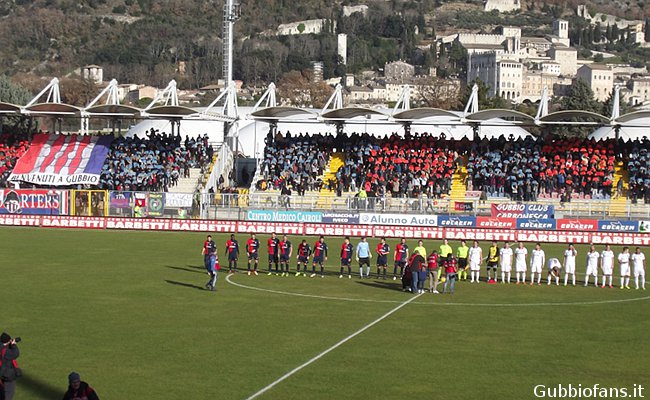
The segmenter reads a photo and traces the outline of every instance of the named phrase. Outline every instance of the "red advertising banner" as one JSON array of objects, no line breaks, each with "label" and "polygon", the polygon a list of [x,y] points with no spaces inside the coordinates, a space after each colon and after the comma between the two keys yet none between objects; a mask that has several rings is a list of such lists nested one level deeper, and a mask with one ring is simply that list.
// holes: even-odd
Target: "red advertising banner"
[{"label": "red advertising banner", "polygon": [[512,218],[497,218],[481,217],[477,217],[477,227],[480,228],[510,229],[515,229],[517,226],[516,219]]},{"label": "red advertising banner", "polygon": [[158,230],[163,231],[170,230],[170,225],[169,227],[170,220],[162,219],[134,218],[106,218],[106,229],[113,229],[136,230]]},{"label": "red advertising banner", "polygon": [[471,241],[475,240],[482,241],[514,241],[516,237],[514,231],[496,229],[456,228],[445,228],[444,237],[450,240],[464,240]]},{"label": "red advertising banner", "polygon": [[40,221],[41,221],[39,216],[12,215],[0,215],[0,225],[5,226],[40,226]]},{"label": "red advertising banner", "polygon": [[455,211],[459,211],[466,212],[473,211],[473,203],[471,202],[463,202],[455,201],[454,204],[454,209]]},{"label": "red advertising banner", "polygon": [[[639,233],[587,231],[595,226],[589,221],[579,221],[567,220],[561,231],[517,230],[513,229],[442,227],[423,227],[411,226],[405,227],[382,225],[369,226],[365,225],[280,223],[165,219],[40,216],[12,215],[0,215],[0,226],[31,226],[52,228],[103,229],[114,229],[160,231],[218,232],[227,233],[253,233],[268,234],[272,233],[296,235],[318,235],[333,236],[405,238],[414,239],[434,239],[494,241],[516,241],[566,244],[571,243],[605,245],[650,246],[650,235]],[[571,226],[579,223],[582,230],[566,230]]]},{"label": "red advertising banner", "polygon": [[340,236],[367,237],[373,237],[373,226],[359,225],[335,224],[304,224],[304,229],[303,234],[308,235]]},{"label": "red advertising banner", "polygon": [[515,231],[515,235],[516,241],[529,242],[554,243],[568,244],[570,243],[587,244],[591,242],[591,234],[586,232],[568,232],[546,231],[524,230]]},{"label": "red advertising banner", "polygon": [[557,230],[564,231],[577,231],[582,232],[586,231],[590,232],[594,231],[598,231],[598,220],[572,219],[557,219]]},{"label": "red advertising banner", "polygon": [[171,219],[169,223],[169,230],[176,231],[206,232],[235,233],[238,222],[236,221],[201,220],[179,220]]},{"label": "red advertising banner", "polygon": [[247,233],[268,234],[275,233],[280,235],[284,234],[293,235],[302,235],[304,230],[303,228],[303,224],[299,223],[286,223],[266,222],[244,221],[239,221],[237,224],[237,232],[242,233]]},{"label": "red advertising banner", "polygon": [[444,228],[424,227],[408,227],[386,226],[374,226],[374,235],[372,236],[378,237],[397,238],[440,239],[444,238]]},{"label": "red advertising banner", "polygon": [[606,244],[615,245],[640,246],[650,246],[650,235],[644,234],[619,233],[615,232],[595,232],[590,234],[592,243],[602,245]]},{"label": "red advertising banner", "polygon": [[41,227],[52,228],[70,228],[93,229],[104,229],[106,226],[106,218],[98,217],[78,217],[56,216],[41,216]]}]

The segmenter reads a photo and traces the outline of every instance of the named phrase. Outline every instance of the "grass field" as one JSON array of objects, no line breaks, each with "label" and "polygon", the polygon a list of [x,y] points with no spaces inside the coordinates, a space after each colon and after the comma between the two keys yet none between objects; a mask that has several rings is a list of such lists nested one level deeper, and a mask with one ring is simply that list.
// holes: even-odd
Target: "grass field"
[{"label": "grass field", "polygon": [[[403,307],[292,375],[256,398],[267,399],[532,399],[534,385],[582,384],[618,387],[649,386],[650,292],[576,287],[496,285],[459,283],[455,296],[425,294],[404,305],[415,296],[401,292],[393,280],[320,278],[232,275],[229,284],[221,273],[216,294],[202,289],[207,279],[200,254],[204,234],[1,228],[0,238],[3,254],[0,270],[3,305],[0,329],[22,338],[20,363],[25,375],[19,382],[17,399],[60,399],[67,386],[67,374],[74,369],[97,390],[102,399],[246,399],[290,371],[398,307]],[[327,238],[331,251],[328,271],[335,272],[341,238]],[[578,280],[583,280],[585,246],[578,246]],[[563,247],[546,245],[547,257],[560,254]],[[223,265],[224,235],[215,235]],[[424,245],[429,249],[440,244],[431,240]],[[266,255],[262,250],[261,262],[265,270]],[[247,236],[237,235],[242,247]]]}]

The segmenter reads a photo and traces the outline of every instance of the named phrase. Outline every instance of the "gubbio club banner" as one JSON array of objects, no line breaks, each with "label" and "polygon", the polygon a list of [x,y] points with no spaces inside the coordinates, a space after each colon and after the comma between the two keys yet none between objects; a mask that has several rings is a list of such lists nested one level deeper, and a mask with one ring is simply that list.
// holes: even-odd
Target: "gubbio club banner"
[{"label": "gubbio club banner", "polygon": [[25,182],[42,185],[63,186],[82,184],[95,185],[99,183],[101,171],[113,139],[113,135],[98,136],[84,135],[35,134],[29,149],[18,161],[8,181],[15,182]]}]

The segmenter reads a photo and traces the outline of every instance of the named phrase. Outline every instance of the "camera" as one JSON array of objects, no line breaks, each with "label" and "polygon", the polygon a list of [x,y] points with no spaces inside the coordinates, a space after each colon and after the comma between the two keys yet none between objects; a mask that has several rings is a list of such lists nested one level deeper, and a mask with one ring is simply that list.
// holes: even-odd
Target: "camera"
[{"label": "camera", "polygon": [[21,337],[15,337],[14,339],[15,343],[17,343],[21,342]]}]

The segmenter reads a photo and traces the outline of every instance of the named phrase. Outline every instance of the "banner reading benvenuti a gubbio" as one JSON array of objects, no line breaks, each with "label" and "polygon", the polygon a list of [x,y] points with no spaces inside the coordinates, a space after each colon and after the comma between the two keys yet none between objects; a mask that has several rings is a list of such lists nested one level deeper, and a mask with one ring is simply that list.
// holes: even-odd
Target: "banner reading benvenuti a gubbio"
[{"label": "banner reading benvenuti a gubbio", "polygon": [[95,185],[99,183],[101,171],[113,139],[113,135],[101,136],[91,136],[47,134],[36,134],[29,149],[18,161],[8,181],[15,182],[26,182],[41,185],[66,186],[82,184],[87,185]]}]

